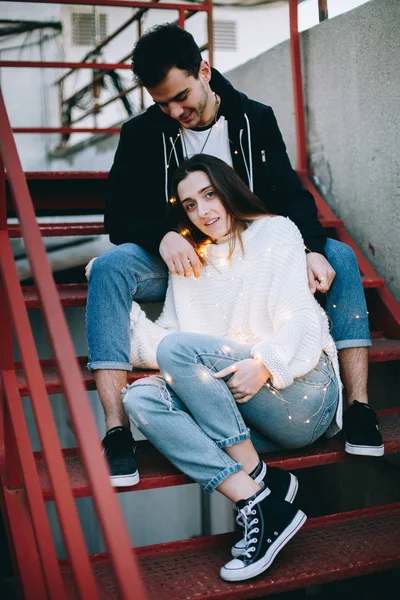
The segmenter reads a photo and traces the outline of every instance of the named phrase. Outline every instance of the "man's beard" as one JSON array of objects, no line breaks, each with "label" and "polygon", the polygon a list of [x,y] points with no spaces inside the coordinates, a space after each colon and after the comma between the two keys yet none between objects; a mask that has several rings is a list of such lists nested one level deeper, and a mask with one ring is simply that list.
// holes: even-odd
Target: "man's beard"
[{"label": "man's beard", "polygon": [[[199,121],[196,126],[199,126],[202,119],[207,106],[208,100],[209,98],[207,88],[205,84],[203,82],[202,87],[202,95],[198,105],[197,109],[196,109],[199,116]],[[205,126],[209,124],[214,120],[215,116],[214,114],[209,121],[205,123],[201,123],[202,126]]]}]

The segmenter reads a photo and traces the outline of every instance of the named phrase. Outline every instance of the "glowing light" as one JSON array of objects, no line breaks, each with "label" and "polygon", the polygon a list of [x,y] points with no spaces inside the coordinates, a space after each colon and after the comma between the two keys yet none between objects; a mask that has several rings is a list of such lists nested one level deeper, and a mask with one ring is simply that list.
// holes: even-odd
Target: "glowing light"
[{"label": "glowing light", "polygon": [[360,315],[356,315],[355,318],[358,319],[360,318]]},{"label": "glowing light", "polygon": [[310,420],[308,419],[304,422],[307,424],[311,423],[310,422]]},{"label": "glowing light", "polygon": [[166,383],[170,383],[172,382],[172,378],[169,374],[165,374],[164,379],[168,382]]},{"label": "glowing light", "polygon": [[303,397],[306,401],[308,398],[308,396],[306,395]]},{"label": "glowing light", "polygon": [[234,154],[237,155],[238,153],[238,151],[236,150],[234,150]]},{"label": "glowing light", "polygon": [[332,305],[334,309],[335,308],[338,306],[335,304]]},{"label": "glowing light", "polygon": [[222,345],[222,350],[225,352],[230,352],[231,350],[231,348],[229,346],[225,345],[223,347]]},{"label": "glowing light", "polygon": [[292,418],[289,414],[288,419],[291,420],[292,420]]},{"label": "glowing light", "polygon": [[184,230],[180,231],[180,233],[182,236],[186,236],[190,233],[188,229],[182,229]]},{"label": "glowing light", "polygon": [[176,198],[175,197],[171,197],[170,199],[170,203],[173,204],[177,203],[176,202]]}]

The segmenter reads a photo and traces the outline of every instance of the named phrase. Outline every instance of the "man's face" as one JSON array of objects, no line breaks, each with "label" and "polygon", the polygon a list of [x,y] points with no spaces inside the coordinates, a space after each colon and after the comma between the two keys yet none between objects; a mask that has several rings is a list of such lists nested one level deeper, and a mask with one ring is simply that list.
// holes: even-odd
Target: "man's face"
[{"label": "man's face", "polygon": [[211,76],[211,71],[207,62],[203,61],[200,67],[199,75],[197,79],[193,75],[188,75],[187,71],[179,69],[176,67],[171,68],[164,80],[155,86],[147,89],[154,101],[159,105],[163,112],[179,122],[181,126],[189,129],[210,124],[215,114],[215,100],[214,95],[209,85],[209,81]]}]

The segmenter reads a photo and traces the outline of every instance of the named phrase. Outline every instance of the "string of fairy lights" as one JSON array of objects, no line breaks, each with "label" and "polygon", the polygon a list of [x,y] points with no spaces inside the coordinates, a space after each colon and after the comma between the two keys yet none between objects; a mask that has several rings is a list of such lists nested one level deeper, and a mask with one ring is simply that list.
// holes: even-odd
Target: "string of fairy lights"
[{"label": "string of fairy lights", "polygon": [[[229,275],[228,279],[232,282],[237,281],[238,293],[235,297],[242,309],[243,316],[241,325],[235,329],[228,321],[229,316],[223,302],[219,301],[210,303],[202,301],[199,295],[194,296],[189,302],[189,307],[213,306],[221,311],[221,317],[227,330],[226,336],[227,342],[220,349],[224,354],[210,366],[198,364],[198,374],[173,377],[169,374],[164,374],[164,378],[167,384],[174,388],[173,383],[178,379],[200,379],[202,384],[210,383],[211,378],[215,381],[215,375],[221,362],[224,361],[224,367],[236,364],[238,361],[229,345],[229,339],[252,346],[256,340],[247,334],[245,325],[248,321],[248,311],[244,299],[242,277]],[[286,398],[284,392],[274,387],[270,380],[263,385],[273,397],[281,401],[285,408],[288,421],[297,425],[309,425],[323,410],[329,388],[336,377],[333,364],[328,355],[324,352],[322,362],[323,367],[331,366],[326,372],[326,378],[324,383],[317,383],[307,378],[307,371],[306,376],[294,379],[301,383],[310,385],[311,393],[303,393],[301,400],[305,402],[313,401],[314,411],[301,421],[295,417],[294,403],[299,401],[291,401]],[[230,261],[223,257],[216,257],[206,256],[207,264],[203,267],[206,277],[220,283],[225,267],[229,267]],[[239,256],[238,260],[249,261],[256,261],[260,259],[260,253],[256,256]],[[321,390],[321,400],[315,408],[315,390]],[[329,331],[331,331],[331,321],[325,311],[320,307],[319,308],[328,322]],[[351,316],[356,319],[368,319],[368,312],[366,315],[358,314]],[[289,312],[284,316],[286,320],[292,319],[293,314]],[[200,251],[204,257],[205,246],[212,242],[207,241]],[[329,303],[334,310],[342,310],[335,304]],[[311,360],[296,358],[297,361],[311,362]],[[262,356],[256,356],[256,359],[262,361]],[[282,348],[287,351],[287,345]],[[231,362],[226,366],[226,360]],[[216,277],[212,276],[214,270]],[[272,250],[268,246],[267,251]]]}]

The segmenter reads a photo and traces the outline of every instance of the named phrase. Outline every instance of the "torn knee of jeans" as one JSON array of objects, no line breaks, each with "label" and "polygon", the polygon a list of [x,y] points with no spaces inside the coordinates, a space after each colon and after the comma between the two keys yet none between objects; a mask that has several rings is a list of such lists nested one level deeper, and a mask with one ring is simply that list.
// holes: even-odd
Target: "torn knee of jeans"
[{"label": "torn knee of jeans", "polygon": [[128,391],[139,386],[148,386],[155,385],[162,388],[165,384],[161,377],[153,376],[142,378],[137,380],[131,384],[128,384],[121,389],[122,399]]},{"label": "torn knee of jeans", "polygon": [[[128,385],[121,390],[123,401],[125,396],[128,391],[134,388],[136,389],[140,387],[149,387],[151,386],[159,388],[162,400],[164,401],[168,408],[168,409],[172,411],[172,401],[170,393],[167,387],[163,378],[156,376],[149,376],[151,377],[142,378],[129,385]],[[140,418],[139,413],[136,417]],[[142,422],[144,424],[148,424]]]}]

